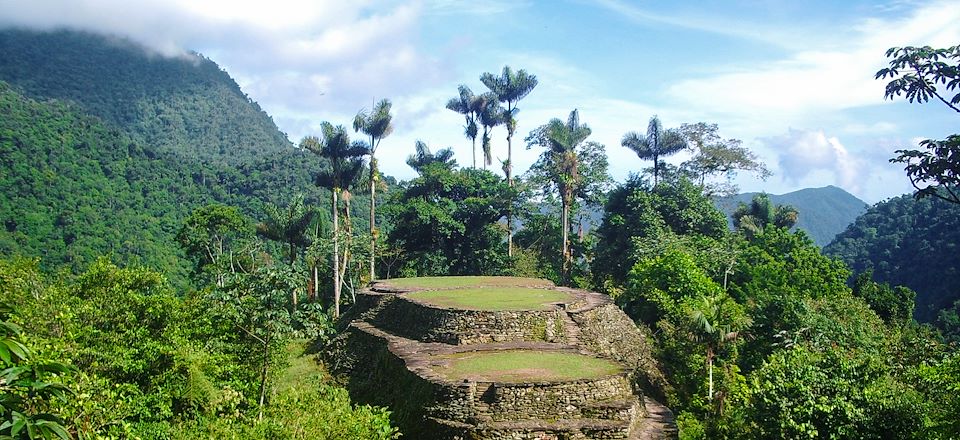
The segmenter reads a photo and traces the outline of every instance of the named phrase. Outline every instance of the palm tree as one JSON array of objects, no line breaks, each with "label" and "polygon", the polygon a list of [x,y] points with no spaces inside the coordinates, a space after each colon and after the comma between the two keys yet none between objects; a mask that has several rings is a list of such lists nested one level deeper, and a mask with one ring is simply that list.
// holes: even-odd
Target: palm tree
[{"label": "palm tree", "polygon": [[508,66],[504,66],[501,75],[497,76],[488,72],[481,75],[480,79],[497,98],[499,102],[507,105],[504,111],[503,122],[507,127],[508,157],[504,167],[508,184],[512,185],[511,171],[512,167],[512,140],[516,127],[517,102],[527,96],[538,84],[537,76],[529,74],[523,69],[515,72]]},{"label": "palm tree", "polygon": [[297,247],[305,247],[309,244],[307,236],[307,229],[316,213],[305,206],[303,194],[297,194],[285,209],[268,203],[265,209],[267,217],[265,221],[257,225],[257,234],[267,239],[284,243],[288,248],[290,266],[294,264],[298,254]]},{"label": "palm tree", "polygon": [[370,161],[369,166],[370,210],[370,233],[371,237],[370,248],[370,280],[375,279],[375,253],[377,237],[376,222],[375,218],[376,208],[375,190],[377,182],[377,163],[375,157],[376,150],[381,140],[393,132],[391,111],[392,105],[391,100],[383,99],[373,106],[369,115],[362,109],[356,115],[353,124],[354,131],[362,132],[370,137],[369,148]]},{"label": "palm tree", "polygon": [[308,137],[301,141],[301,147],[309,150],[327,160],[327,166],[317,174],[316,185],[331,189],[332,240],[333,244],[333,277],[335,310],[334,317],[338,318],[340,314],[340,300],[342,284],[342,269],[346,267],[346,261],[341,262],[339,251],[340,231],[339,222],[338,197],[343,190],[347,189],[352,185],[363,170],[362,156],[369,154],[369,147],[364,142],[351,142],[345,127],[341,126],[334,126],[328,122],[322,122],[321,127],[322,138]]},{"label": "palm tree", "polygon": [[708,400],[713,400],[713,362],[717,352],[725,343],[736,340],[740,335],[739,331],[750,324],[749,318],[741,314],[731,313],[732,300],[723,292],[700,298],[689,315],[692,336],[695,342],[704,343],[708,374]]},{"label": "palm tree", "polygon": [[579,170],[579,157],[577,152],[578,148],[591,133],[591,129],[585,124],[581,124],[576,108],[570,114],[566,122],[555,118],[541,128],[540,141],[541,145],[548,148],[547,157],[554,182],[557,186],[561,196],[562,212],[561,216],[562,230],[562,240],[563,276],[565,283],[569,275],[571,256],[569,245],[569,213],[574,197],[579,190],[582,181]]},{"label": "palm tree", "polygon": [[626,133],[622,139],[622,145],[634,151],[640,159],[651,159],[654,163],[654,185],[657,185],[660,168],[660,158],[672,155],[686,148],[687,144],[683,136],[674,130],[664,130],[659,119],[656,115],[650,119],[646,135],[642,137],[638,133],[633,131]]},{"label": "palm tree", "polygon": [[484,169],[492,163],[491,139],[490,135],[493,128],[503,123],[504,109],[500,106],[496,95],[489,93],[485,93],[478,98],[477,103],[477,120],[483,128],[482,143],[482,148],[484,155]]},{"label": "palm tree", "polygon": [[[285,209],[269,204],[265,208],[267,216],[267,220],[257,225],[257,234],[267,239],[280,242],[288,246],[289,258],[289,265],[294,265],[298,252],[297,247],[306,248],[309,244],[307,232],[316,212],[305,206],[303,194],[297,194]],[[296,309],[298,305],[297,294],[293,291],[291,300],[292,308]]]},{"label": "palm tree", "polygon": [[774,205],[767,194],[762,193],[755,196],[749,205],[741,203],[732,215],[734,226],[749,238],[760,235],[767,226],[789,229],[795,225],[798,219],[798,211],[791,205]]},{"label": "palm tree", "polygon": [[[515,118],[517,111],[516,103],[527,96],[537,85],[538,81],[535,75],[531,75],[522,69],[515,72],[508,66],[504,66],[501,76],[496,76],[488,72],[481,75],[480,79],[497,98],[499,102],[506,103],[507,107],[504,111],[503,121],[507,129],[508,154],[503,166],[508,185],[513,187],[512,172],[512,140],[516,127],[517,122]],[[508,210],[507,215],[508,245],[508,255],[512,257],[512,210]]]},{"label": "palm tree", "polygon": [[472,140],[473,168],[476,168],[476,139],[478,135],[477,116],[482,101],[479,96],[474,95],[470,88],[462,84],[458,87],[459,97],[452,98],[446,103],[446,108],[463,115],[465,119],[464,133],[467,138]]},{"label": "palm tree", "polygon": [[415,145],[416,153],[407,157],[406,163],[421,175],[427,167],[434,166],[440,166],[448,170],[454,169],[457,165],[456,160],[452,159],[454,154],[451,148],[442,149],[435,153],[431,153],[430,149],[424,142],[417,140]]}]

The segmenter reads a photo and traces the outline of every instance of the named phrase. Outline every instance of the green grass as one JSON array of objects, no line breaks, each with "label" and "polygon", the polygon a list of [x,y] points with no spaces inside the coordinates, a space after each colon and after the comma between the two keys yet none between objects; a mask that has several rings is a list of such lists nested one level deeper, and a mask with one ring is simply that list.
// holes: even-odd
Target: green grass
[{"label": "green grass", "polygon": [[611,361],[568,352],[551,352],[524,350],[508,350],[504,351],[470,352],[445,355],[440,357],[448,361],[447,365],[434,367],[434,371],[449,380],[460,381],[467,379],[475,381],[508,382],[551,382],[602,377],[620,372],[621,368]]},{"label": "green grass", "polygon": [[304,354],[308,341],[304,340],[294,340],[289,343],[286,348],[286,360],[283,372],[278,376],[274,386],[275,392],[281,392],[308,383],[315,378],[326,378],[328,374],[318,361],[316,355]]},{"label": "green grass", "polygon": [[459,289],[418,291],[407,294],[408,297],[430,303],[442,307],[473,310],[496,311],[529,310],[544,310],[549,309],[548,303],[561,302],[570,300],[570,294],[555,290],[521,287],[489,287],[487,288],[467,288]]},{"label": "green grass", "polygon": [[389,285],[400,288],[423,288],[427,289],[442,288],[452,288],[475,287],[489,286],[493,287],[500,286],[528,286],[532,287],[553,286],[553,283],[548,280],[535,278],[513,277],[469,276],[451,276],[449,277],[435,277],[401,278],[383,280],[379,280]]}]

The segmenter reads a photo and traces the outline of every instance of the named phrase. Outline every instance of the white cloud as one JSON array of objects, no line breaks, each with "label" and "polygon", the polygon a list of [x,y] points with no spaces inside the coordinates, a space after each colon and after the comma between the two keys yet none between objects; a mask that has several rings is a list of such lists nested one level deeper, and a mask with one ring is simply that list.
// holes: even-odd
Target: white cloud
[{"label": "white cloud", "polygon": [[[698,106],[705,111],[741,120],[753,118],[791,120],[814,116],[826,111],[835,111],[883,103],[884,82],[871,80],[876,71],[885,66],[884,52],[888,47],[908,45],[953,45],[960,39],[960,2],[939,2],[914,10],[912,15],[896,20],[866,19],[854,26],[854,37],[837,33],[837,39],[825,45],[788,54],[782,59],[754,65],[721,66],[714,75],[682,80],[671,85],[666,92],[667,97],[682,104]],[[797,40],[804,41],[810,36],[796,35]],[[784,29],[783,34],[791,34]]]},{"label": "white cloud", "polygon": [[779,150],[779,168],[782,173],[782,177],[797,182],[818,170],[827,170],[833,174],[833,183],[838,183],[845,188],[855,191],[859,190],[858,176],[862,170],[863,165],[858,159],[854,158],[837,137],[829,137],[822,131],[790,130],[784,135],[768,138],[762,140],[769,149]]},{"label": "white cloud", "polygon": [[375,97],[410,93],[431,86],[446,74],[443,62],[418,49],[417,39],[422,9],[419,3],[399,4],[372,1],[306,0],[244,1],[142,0],[133,5],[123,0],[91,0],[79,1],[35,0],[28,2],[0,0],[0,24],[42,29],[69,28],[121,35],[166,55],[176,55],[188,49],[200,51],[234,74],[246,91],[271,113],[321,108],[337,111],[355,111]]}]

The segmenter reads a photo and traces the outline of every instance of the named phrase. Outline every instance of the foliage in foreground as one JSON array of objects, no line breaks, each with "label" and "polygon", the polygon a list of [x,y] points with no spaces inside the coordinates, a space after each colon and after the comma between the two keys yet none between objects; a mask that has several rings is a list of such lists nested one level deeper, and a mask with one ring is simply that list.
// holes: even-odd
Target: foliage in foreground
[{"label": "foliage in foreground", "polygon": [[[634,228],[635,222],[609,222],[599,231],[620,238],[617,243],[634,243],[636,261],[622,285],[614,277],[604,278],[606,287],[630,316],[655,330],[655,353],[670,382],[666,402],[677,414],[682,438],[956,438],[956,390],[960,384],[956,369],[956,349],[911,320],[912,296],[908,290],[890,287],[860,276],[853,291],[845,284],[850,274],[843,264],[823,255],[804,233],[791,233],[781,224],[758,225],[748,234],[729,232],[711,238],[691,227],[678,233],[662,227]],[[642,219],[649,225],[663,225],[663,219],[643,203],[621,204],[607,216]],[[661,187],[633,189],[632,200],[642,201]],[[679,218],[692,218],[694,203]],[[669,200],[661,205],[674,206]]]},{"label": "foliage in foreground", "polygon": [[[393,438],[385,410],[352,405],[342,389],[326,383],[320,370],[296,386],[278,387],[291,356],[286,350],[292,337],[320,335],[329,330],[330,323],[304,305],[294,313],[290,307],[292,287],[285,280],[294,280],[286,267],[268,267],[226,283],[226,287],[177,297],[161,275],[148,270],[118,267],[102,259],[75,278],[65,275],[47,278],[40,274],[37,260],[0,260],[0,295],[18,310],[4,322],[20,326],[23,346],[32,352],[29,365],[37,373],[34,382],[56,384],[44,388],[53,392],[62,386],[71,392],[55,393],[56,405],[36,394],[29,410],[19,411],[32,417],[54,408],[70,435],[80,439],[109,438],[167,439],[172,438],[313,438],[313,432],[322,432],[329,438]],[[5,387],[1,391],[5,415],[23,392]],[[43,371],[61,363],[70,366]],[[298,414],[303,420],[293,423]]]}]

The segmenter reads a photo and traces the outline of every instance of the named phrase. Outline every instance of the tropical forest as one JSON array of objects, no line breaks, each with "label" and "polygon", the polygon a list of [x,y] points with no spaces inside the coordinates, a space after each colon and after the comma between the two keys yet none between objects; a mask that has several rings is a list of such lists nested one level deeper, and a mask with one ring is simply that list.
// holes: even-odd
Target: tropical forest
[{"label": "tropical forest", "polygon": [[[960,427],[960,133],[928,135],[884,158],[913,190],[869,204],[833,185],[781,195],[741,192],[739,176],[762,182],[783,168],[728,133],[723,120],[662,118],[653,112],[632,115],[635,127],[611,134],[586,102],[564,101],[564,111],[542,118],[526,106],[537,94],[563,87],[533,59],[457,74],[454,87],[428,105],[459,123],[433,127],[457,136],[457,149],[424,137],[409,143],[398,139],[417,119],[400,97],[370,96],[347,118],[312,121],[306,134],[293,140],[229,70],[216,63],[217,53],[162,54],[132,39],[67,28],[39,30],[7,26],[0,23],[0,439],[715,439],[957,439]],[[960,46],[902,46],[870,54],[882,66],[858,80],[884,86],[875,99],[898,103],[901,119],[944,118],[955,128],[960,117]],[[641,164],[624,177],[613,172],[625,155]]]}]

